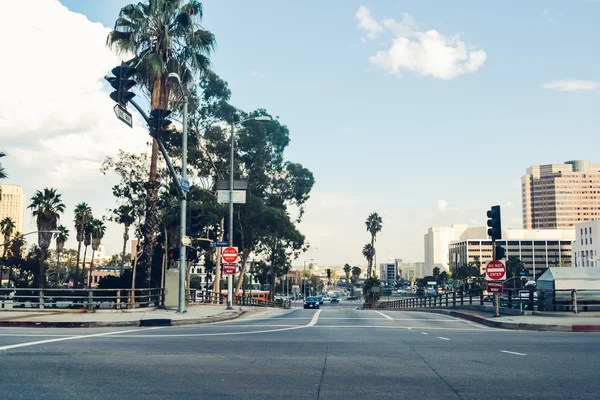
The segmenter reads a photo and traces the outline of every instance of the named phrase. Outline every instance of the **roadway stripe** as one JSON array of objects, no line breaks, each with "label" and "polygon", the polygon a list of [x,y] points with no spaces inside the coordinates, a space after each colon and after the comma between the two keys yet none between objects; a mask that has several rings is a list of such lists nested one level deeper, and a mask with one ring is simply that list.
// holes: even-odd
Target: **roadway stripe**
[{"label": "roadway stripe", "polygon": [[143,331],[153,329],[164,328],[162,327],[155,327],[153,328],[135,329],[120,331],[109,332],[86,335],[80,335],[64,337],[59,338],[36,341],[32,342],[28,342],[11,345],[3,346],[0,347],[0,351],[4,351],[17,348],[26,347],[44,344],[63,341],[72,340],[91,338],[98,337],[106,336],[123,334],[131,332]]},{"label": "roadway stripe", "polygon": [[451,339],[443,337],[437,337],[442,340],[450,341]]},{"label": "roadway stripe", "polygon": [[393,320],[391,321],[395,320],[391,317],[379,311],[374,311],[378,314],[384,317],[389,320]]},{"label": "roadway stripe", "polygon": [[429,335],[428,334],[427,332],[421,332],[421,334],[425,335]]},{"label": "roadway stripe", "polygon": [[499,351],[505,353],[509,354],[522,356],[526,356],[527,354],[515,352],[503,350]]}]

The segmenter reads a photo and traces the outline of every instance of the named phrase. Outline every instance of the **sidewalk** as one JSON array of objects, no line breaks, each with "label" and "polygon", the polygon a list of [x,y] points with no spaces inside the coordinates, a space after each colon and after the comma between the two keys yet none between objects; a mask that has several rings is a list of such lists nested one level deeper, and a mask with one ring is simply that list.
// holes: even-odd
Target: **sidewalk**
[{"label": "sidewalk", "polygon": [[264,308],[236,307],[232,310],[227,311],[224,305],[189,305],[186,313],[180,314],[174,309],[159,309],[144,311],[139,310],[123,311],[71,312],[0,311],[0,327],[101,327],[144,326],[164,326],[194,324],[198,324],[231,320],[250,312],[264,311]]},{"label": "sidewalk", "polygon": [[456,309],[421,309],[417,311],[425,311],[443,314],[461,318],[488,326],[498,328],[514,330],[549,331],[574,332],[600,332],[600,317],[596,312],[589,316],[572,314],[558,313],[554,316],[544,315],[502,315],[499,317],[495,317],[493,312]]}]

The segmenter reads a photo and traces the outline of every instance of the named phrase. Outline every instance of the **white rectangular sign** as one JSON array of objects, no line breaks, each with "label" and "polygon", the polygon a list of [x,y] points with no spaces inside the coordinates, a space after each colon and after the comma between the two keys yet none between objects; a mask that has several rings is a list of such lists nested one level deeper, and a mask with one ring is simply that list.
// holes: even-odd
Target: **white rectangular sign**
[{"label": "white rectangular sign", "polygon": [[[246,191],[242,190],[234,190],[233,193],[233,203],[237,203],[244,204],[246,203]],[[228,190],[218,190],[218,201],[219,203],[224,204],[229,203],[230,199],[230,191]]]}]

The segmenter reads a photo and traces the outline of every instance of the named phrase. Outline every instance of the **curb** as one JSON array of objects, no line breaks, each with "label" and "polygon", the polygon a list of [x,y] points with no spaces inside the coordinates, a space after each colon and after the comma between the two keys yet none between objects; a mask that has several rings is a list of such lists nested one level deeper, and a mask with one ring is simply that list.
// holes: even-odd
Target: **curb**
[{"label": "curb", "polygon": [[131,321],[113,322],[74,322],[30,321],[0,321],[0,327],[29,328],[89,328],[112,327],[145,327],[170,326],[191,325],[208,323],[226,321],[239,318],[247,312],[245,311],[231,313],[226,313],[226,315],[220,316],[219,315],[201,318],[191,319],[151,319]]},{"label": "curb", "polygon": [[503,329],[510,330],[544,331],[567,332],[600,332],[600,325],[561,325],[539,324],[508,322],[501,322],[463,312],[455,311],[450,311],[449,315],[475,322],[486,326]]}]

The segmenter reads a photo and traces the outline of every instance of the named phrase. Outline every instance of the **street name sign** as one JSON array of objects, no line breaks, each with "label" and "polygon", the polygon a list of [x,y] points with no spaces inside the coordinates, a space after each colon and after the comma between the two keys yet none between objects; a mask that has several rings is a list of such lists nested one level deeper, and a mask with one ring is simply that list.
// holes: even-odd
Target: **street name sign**
[{"label": "street name sign", "polygon": [[486,271],[486,280],[493,281],[498,280],[502,281],[506,280],[506,268],[505,263],[499,260],[491,261],[487,264]]},{"label": "street name sign", "polygon": [[[232,194],[233,202],[234,203],[242,204],[246,203],[246,191],[242,190],[233,190]],[[217,197],[218,203],[225,204],[230,202],[230,190],[217,190]]]},{"label": "street name sign", "polygon": [[229,245],[229,243],[225,241],[217,241],[215,242],[210,242],[210,246],[211,248],[222,247],[228,247]]},{"label": "street name sign", "polygon": [[190,185],[189,180],[185,179],[181,179],[180,183],[180,187],[182,191],[187,192],[189,192],[190,188]]},{"label": "street name sign", "polygon": [[487,284],[487,291],[490,293],[503,293],[503,282],[501,281],[488,281]]},{"label": "street name sign", "polygon": [[131,128],[133,127],[132,116],[132,114],[127,111],[124,107],[119,104],[116,104],[113,109],[117,118],[123,122]]},{"label": "street name sign", "polygon": [[227,247],[223,249],[221,256],[222,262],[224,265],[227,264],[233,264],[237,265],[238,259],[238,248],[236,247]]}]

